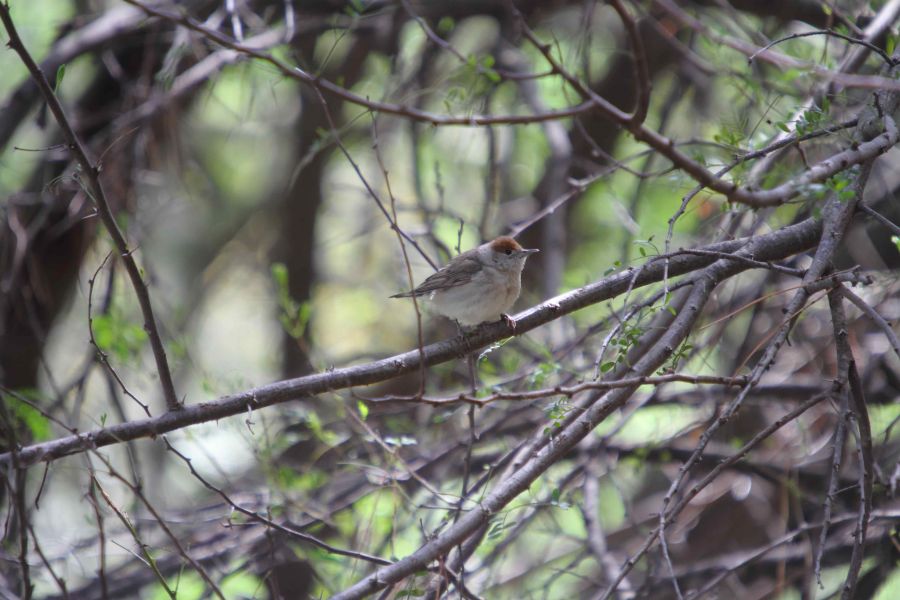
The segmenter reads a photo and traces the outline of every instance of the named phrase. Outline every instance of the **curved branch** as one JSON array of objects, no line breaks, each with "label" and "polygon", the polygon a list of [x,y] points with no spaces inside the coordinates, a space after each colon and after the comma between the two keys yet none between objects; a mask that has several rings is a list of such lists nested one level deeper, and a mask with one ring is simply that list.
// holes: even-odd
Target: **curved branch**
[{"label": "curved branch", "polygon": [[877,54],[882,58],[888,66],[893,66],[898,63],[893,59],[883,50],[874,44],[866,40],[860,39],[831,30],[826,29],[806,32],[796,33],[780,38],[771,42],[762,48],[755,52],[748,58],[748,62],[752,62],[757,55],[768,50],[776,45],[790,40],[807,37],[822,35],[835,37],[846,41],[850,43],[860,45]]},{"label": "curved branch", "polygon": [[630,15],[619,0],[611,0],[610,3],[622,21],[630,43],[634,57],[637,73],[635,80],[636,94],[636,105],[630,120],[633,125],[641,125],[646,119],[649,107],[650,94],[652,86],[646,52],[634,18]]}]

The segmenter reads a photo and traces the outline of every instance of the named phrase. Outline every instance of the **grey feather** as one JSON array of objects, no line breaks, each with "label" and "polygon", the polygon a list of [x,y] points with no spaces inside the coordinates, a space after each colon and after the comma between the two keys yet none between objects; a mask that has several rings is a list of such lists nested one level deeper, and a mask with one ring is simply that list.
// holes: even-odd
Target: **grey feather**
[{"label": "grey feather", "polygon": [[416,288],[410,292],[405,292],[391,296],[391,298],[401,298],[414,296],[418,297],[426,295],[438,290],[453,288],[468,283],[474,275],[483,268],[476,254],[476,248],[462,254],[427,278]]}]

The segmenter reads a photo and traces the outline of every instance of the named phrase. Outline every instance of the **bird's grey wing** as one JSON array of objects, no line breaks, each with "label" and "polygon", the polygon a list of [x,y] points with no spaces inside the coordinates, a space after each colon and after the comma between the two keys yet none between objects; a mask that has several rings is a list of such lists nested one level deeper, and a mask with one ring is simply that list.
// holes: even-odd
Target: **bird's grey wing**
[{"label": "bird's grey wing", "polygon": [[449,265],[442,268],[427,278],[414,291],[401,295],[407,297],[412,295],[422,296],[438,290],[456,287],[466,283],[482,268],[474,254],[467,257],[464,253],[454,262],[452,270],[448,269]]}]

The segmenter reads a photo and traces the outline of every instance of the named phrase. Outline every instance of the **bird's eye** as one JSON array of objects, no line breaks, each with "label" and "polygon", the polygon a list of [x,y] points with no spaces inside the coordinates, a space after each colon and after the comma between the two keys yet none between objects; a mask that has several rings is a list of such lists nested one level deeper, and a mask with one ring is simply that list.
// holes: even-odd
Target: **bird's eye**
[{"label": "bird's eye", "polygon": [[505,252],[505,254],[509,256],[510,255],[512,254],[512,250],[510,249],[506,249]]}]

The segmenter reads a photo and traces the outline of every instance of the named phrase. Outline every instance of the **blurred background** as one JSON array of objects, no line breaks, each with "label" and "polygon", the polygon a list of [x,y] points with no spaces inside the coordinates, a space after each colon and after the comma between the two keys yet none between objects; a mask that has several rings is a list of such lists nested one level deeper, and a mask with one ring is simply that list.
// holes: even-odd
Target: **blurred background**
[{"label": "blurred background", "polygon": [[[455,324],[388,296],[410,288],[459,253],[504,233],[542,252],[527,261],[517,311],[681,248],[767,233],[817,213],[828,194],[841,193],[855,174],[847,170],[782,208],[751,211],[713,194],[595,110],[564,118],[530,118],[584,102],[553,63],[626,112],[634,107],[638,72],[625,24],[640,38],[652,85],[647,124],[713,172],[787,134],[813,138],[786,151],[735,164],[728,175],[739,184],[771,187],[851,143],[854,121],[873,90],[826,83],[856,46],[827,35],[789,39],[750,63],[747,54],[790,34],[829,28],[858,39],[894,2],[739,1],[626,2],[626,20],[605,2],[503,2],[231,1],[146,2],[165,16],[149,14],[136,2],[13,0],[9,9],[24,43],[54,87],[74,128],[100,165],[104,188],[150,292],[179,398],[190,406],[275,381],[398,354],[453,335]],[[368,387],[326,394],[172,432],[162,441],[139,440],[20,471],[7,468],[2,500],[7,517],[0,577],[2,596],[90,598],[283,598],[328,597],[366,575],[372,564],[259,522],[233,505],[331,545],[395,560],[412,552],[467,508],[460,496],[481,494],[529,439],[550,438],[578,397],[551,393],[554,386],[589,382],[628,360],[646,336],[662,330],[684,297],[659,284],[584,309],[484,351],[477,358],[477,396],[548,389],[546,397],[485,404],[406,402],[408,394],[442,398],[470,391],[472,382],[464,359]],[[54,120],[17,55],[5,48],[0,63],[0,378],[5,407],[3,449],[162,413],[166,407],[135,294]],[[501,598],[588,598],[602,591],[654,526],[661,500],[683,462],[732,392],[683,383],[645,387],[493,521],[467,563],[464,585],[438,590],[425,574],[393,588],[391,597],[421,597],[424,593]],[[670,571],[657,547],[643,555],[616,597],[674,598],[673,578],[690,597],[823,598],[839,595],[850,561],[860,468],[852,436],[839,432],[840,406],[828,399],[789,423],[692,501],[669,533]],[[888,599],[900,594],[897,482],[900,363],[883,331],[850,305],[850,339],[866,391],[877,466],[875,508],[857,597]],[[798,279],[762,269],[724,282],[693,334],[660,373],[744,375],[761,354]],[[696,478],[789,411],[828,387],[836,369],[828,304],[819,296],[798,319],[788,345],[738,417],[717,433]],[[880,220],[862,214],[847,235],[835,268],[863,267],[867,282],[855,292],[893,324],[900,316],[897,294],[898,237]],[[894,150],[876,164],[864,201],[893,222],[900,220]],[[191,23],[353,92],[359,103],[292,79],[273,64],[227,48]],[[495,116],[489,125],[444,125],[419,114],[449,117]],[[890,54],[897,38],[890,19],[871,43]],[[876,75],[884,61],[871,51],[855,72]],[[802,270],[810,259],[800,252],[783,265]]]}]

